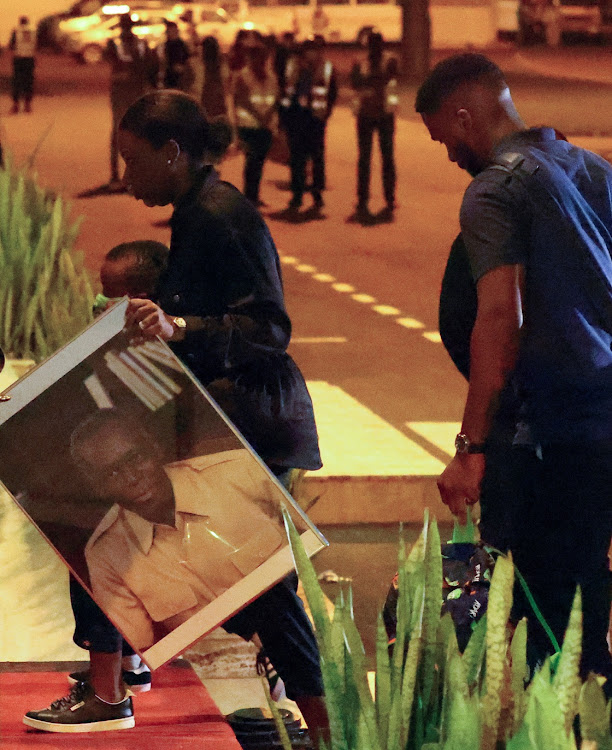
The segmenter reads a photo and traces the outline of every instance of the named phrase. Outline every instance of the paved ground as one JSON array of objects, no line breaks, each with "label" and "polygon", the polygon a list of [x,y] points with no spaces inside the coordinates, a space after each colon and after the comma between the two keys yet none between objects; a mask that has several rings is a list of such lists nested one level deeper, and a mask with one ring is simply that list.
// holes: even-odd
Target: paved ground
[{"label": "paved ground", "polygon": [[[458,230],[457,212],[468,177],[446,161],[445,149],[431,142],[411,108],[414,90],[407,90],[397,127],[398,195],[399,207],[395,223],[366,227],[348,221],[354,206],[356,149],[353,118],[346,106],[346,90],[328,129],[328,188],[324,213],[316,218],[306,212],[301,223],[288,223],[279,212],[288,202],[286,166],[267,164],[261,196],[270,206],[264,210],[283,259],[288,306],[294,322],[292,353],[319,394],[338,393],[344,405],[329,426],[329,435],[345,465],[336,469],[351,473],[373,456],[370,438],[359,432],[359,422],[373,416],[383,423],[384,449],[387,460],[410,472],[415,446],[423,452],[434,475],[448,455],[448,439],[460,417],[465,385],[451,365],[437,337],[437,296],[448,247]],[[10,106],[7,97],[0,101],[3,144],[20,164],[38,146],[36,165],[42,182],[72,199],[74,215],[84,216],[78,243],[94,275],[106,250],[120,241],[145,237],[168,242],[168,209],[148,209],[125,195],[79,199],[74,196],[107,181],[110,118],[104,69],[79,68],[64,60],[44,59],[39,66],[41,95],[36,99],[33,115],[4,116]],[[612,52],[606,48],[575,47],[553,51],[536,48],[517,52],[509,45],[490,51],[508,73],[519,109],[528,124],[554,124],[579,142],[606,154],[612,151],[608,137],[612,120]],[[382,601],[395,566],[397,529],[326,530],[334,545],[316,558],[319,570],[330,568],[354,578],[359,619],[373,628],[373,611]],[[222,164],[222,176],[240,185],[242,161],[238,154]],[[373,208],[382,207],[377,162],[374,163]],[[339,419],[350,410],[355,409],[353,422],[340,425]],[[0,81],[6,78],[8,59],[0,58]],[[381,465],[380,453],[372,462]]]}]

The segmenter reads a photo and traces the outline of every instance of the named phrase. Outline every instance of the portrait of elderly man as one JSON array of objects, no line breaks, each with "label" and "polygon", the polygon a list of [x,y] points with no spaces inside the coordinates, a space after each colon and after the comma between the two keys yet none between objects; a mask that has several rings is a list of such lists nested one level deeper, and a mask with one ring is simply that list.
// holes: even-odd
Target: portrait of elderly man
[{"label": "portrait of elderly man", "polygon": [[91,536],[84,550],[94,597],[136,649],[145,649],[188,619],[259,566],[286,543],[285,533],[274,486],[247,449],[241,448],[165,463],[160,443],[140,425],[112,409],[99,411],[81,422],[71,435],[71,456],[86,477],[95,495],[112,505]]}]

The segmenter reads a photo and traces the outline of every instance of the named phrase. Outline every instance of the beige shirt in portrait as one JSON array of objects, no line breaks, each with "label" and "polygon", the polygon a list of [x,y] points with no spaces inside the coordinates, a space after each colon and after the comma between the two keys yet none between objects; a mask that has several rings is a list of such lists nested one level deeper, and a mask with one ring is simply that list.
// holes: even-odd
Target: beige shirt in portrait
[{"label": "beige shirt in portrait", "polygon": [[163,623],[165,631],[174,629],[265,561],[287,542],[279,510],[282,494],[245,448],[175,462],[164,467],[171,481],[175,498],[175,527],[151,522],[117,505],[113,506],[97,527],[87,545],[85,551],[94,597],[136,649],[147,648],[155,642],[154,622]]}]

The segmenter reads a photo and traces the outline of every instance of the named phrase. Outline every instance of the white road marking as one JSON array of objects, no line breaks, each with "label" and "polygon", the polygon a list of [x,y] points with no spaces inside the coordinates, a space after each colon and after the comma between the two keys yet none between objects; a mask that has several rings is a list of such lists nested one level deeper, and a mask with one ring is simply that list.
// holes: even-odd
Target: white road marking
[{"label": "white road marking", "polygon": [[335,277],[330,274],[326,273],[317,273],[313,275],[314,279],[321,282],[333,282],[335,281]]},{"label": "white road marking", "polygon": [[[366,293],[357,292],[352,284],[336,281],[333,275],[323,272],[319,272],[315,266],[305,263],[301,263],[295,256],[284,256],[280,256],[281,263],[295,267],[297,271],[312,275],[312,278],[320,282],[331,283],[333,289],[340,293],[348,293],[355,302],[371,305],[371,309],[378,314],[389,317],[393,317],[398,324],[408,329],[425,329],[425,324],[412,317],[404,317],[401,310],[394,306],[382,304],[376,304],[376,298]],[[426,331],[421,334],[423,338],[433,343],[441,343],[441,338],[438,331]]]},{"label": "white road marking", "polygon": [[319,435],[320,448],[324,467],[313,474],[317,476],[436,476],[444,469],[444,464],[399,430],[348,394],[341,388],[324,381],[309,381],[308,386],[314,405]]},{"label": "white road marking", "polygon": [[351,297],[354,300],[361,303],[371,304],[376,302],[376,299],[372,296],[368,294],[360,293],[352,294]]},{"label": "white road marking", "polygon": [[401,311],[397,308],[392,306],[386,305],[375,305],[372,309],[379,314],[385,316],[396,316],[401,314]]},{"label": "white road marking", "polygon": [[399,318],[396,321],[398,324],[408,329],[420,329],[425,328],[425,324],[418,320],[410,317],[405,317]]},{"label": "white road marking", "polygon": [[335,282],[337,283],[332,284],[332,288],[337,291],[341,293],[351,293],[355,291],[355,288],[351,284],[339,282]]}]

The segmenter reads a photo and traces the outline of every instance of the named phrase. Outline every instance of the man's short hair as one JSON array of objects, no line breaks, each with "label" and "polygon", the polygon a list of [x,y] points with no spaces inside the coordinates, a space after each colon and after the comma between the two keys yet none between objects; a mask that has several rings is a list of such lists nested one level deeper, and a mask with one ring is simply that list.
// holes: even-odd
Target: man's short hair
[{"label": "man's short hair", "polygon": [[501,89],[507,86],[503,73],[497,65],[483,55],[475,53],[464,53],[449,57],[437,64],[420,87],[416,95],[415,108],[418,113],[428,115],[438,112],[444,101],[462,85],[466,83],[477,82],[484,83],[494,88]]}]

